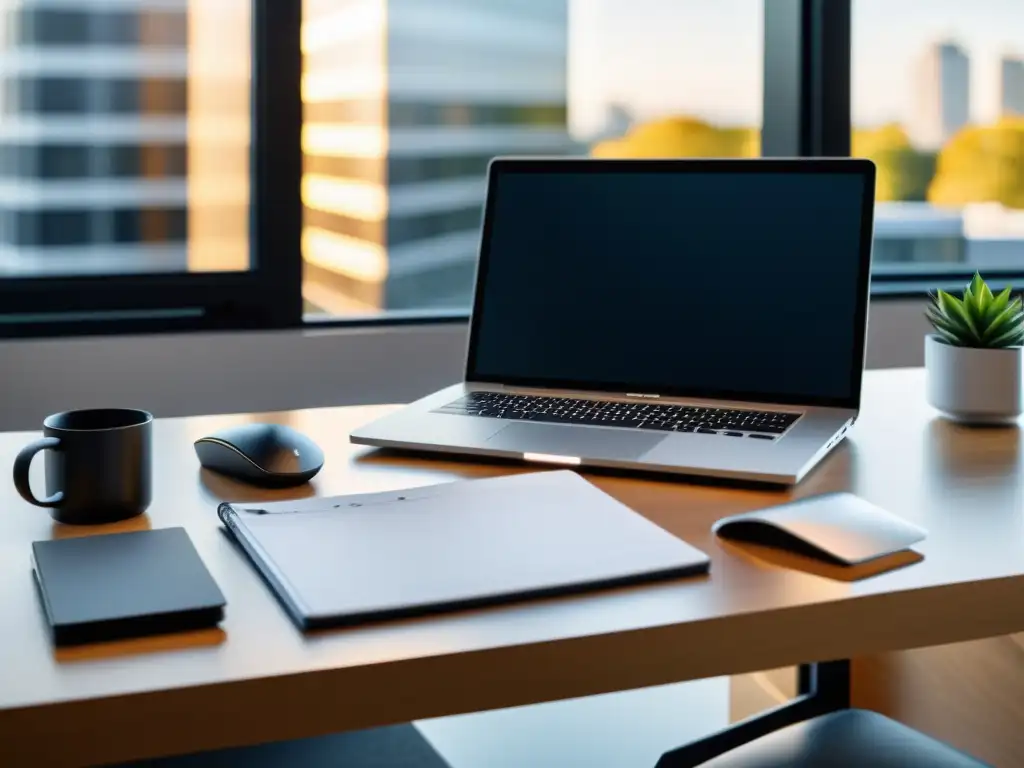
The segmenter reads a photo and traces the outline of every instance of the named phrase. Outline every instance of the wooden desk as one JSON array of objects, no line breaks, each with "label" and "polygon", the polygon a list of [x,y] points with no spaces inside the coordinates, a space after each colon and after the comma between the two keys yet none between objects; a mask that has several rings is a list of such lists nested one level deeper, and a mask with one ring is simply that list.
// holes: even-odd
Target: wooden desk
[{"label": "wooden desk", "polygon": [[[789,665],[1008,634],[1024,629],[1024,525],[1020,429],[969,430],[937,420],[924,403],[920,371],[868,373],[863,415],[851,438],[793,492],[728,488],[661,480],[594,476],[593,481],[658,524],[711,555],[711,577],[302,636],[222,533],[214,509],[219,500],[287,497],[243,487],[200,471],[191,441],[223,425],[262,418],[289,424],[317,440],[327,452],[328,464],[307,493],[364,492],[521,470],[516,467],[382,456],[348,445],[348,430],[388,410],[384,407],[324,409],[279,414],[159,420],[155,428],[155,500],[148,514],[119,529],[184,525],[229,602],[223,630],[54,652],[47,638],[28,563],[31,540],[100,532],[54,525],[44,511],[23,503],[8,482],[0,492],[0,765],[43,765],[98,763],[290,738]],[[847,488],[930,529],[919,563],[860,581],[833,580],[805,562],[779,560],[717,541],[708,530],[716,518],[800,496]],[[11,466],[16,451],[34,434],[0,434],[0,465]]]}]

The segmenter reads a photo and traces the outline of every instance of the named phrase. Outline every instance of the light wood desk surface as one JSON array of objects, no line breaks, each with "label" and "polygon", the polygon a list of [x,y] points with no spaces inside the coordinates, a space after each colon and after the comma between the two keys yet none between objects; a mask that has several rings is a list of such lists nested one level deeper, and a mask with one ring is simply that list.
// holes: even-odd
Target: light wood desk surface
[{"label": "light wood desk surface", "polygon": [[[919,370],[868,373],[862,417],[848,440],[794,491],[688,484],[675,480],[589,475],[595,483],[666,529],[707,552],[714,562],[709,577],[307,635],[299,634],[254,571],[222,533],[214,511],[218,501],[287,498],[293,491],[261,492],[200,471],[191,442],[221,426],[251,420],[278,420],[307,433],[325,449],[328,463],[307,492],[323,495],[373,491],[523,470],[515,466],[381,455],[348,444],[349,430],[387,411],[387,407],[355,407],[272,414],[158,420],[155,425],[154,503],[146,516],[113,527],[118,530],[184,525],[228,601],[223,630],[55,651],[49,641],[29,569],[30,541],[111,530],[60,526],[18,497],[10,481],[0,486],[0,765],[85,764],[275,740],[851,656],[993,636],[1024,630],[1024,484],[1020,429],[964,429],[939,420],[923,401],[923,375]],[[929,529],[920,562],[857,581],[821,565],[717,541],[708,529],[721,516],[841,488],[858,494]],[[36,434],[0,434],[0,465],[11,466],[17,450]],[[37,459],[32,483],[41,489],[41,462]]]}]

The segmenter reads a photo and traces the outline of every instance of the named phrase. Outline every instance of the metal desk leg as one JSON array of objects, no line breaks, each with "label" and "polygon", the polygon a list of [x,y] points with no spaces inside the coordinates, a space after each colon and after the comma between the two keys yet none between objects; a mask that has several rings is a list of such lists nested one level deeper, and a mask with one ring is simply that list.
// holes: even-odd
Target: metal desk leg
[{"label": "metal desk leg", "polygon": [[785,727],[850,706],[850,661],[840,660],[801,665],[799,669],[798,696],[789,702],[734,724],[708,737],[664,753],[655,768],[691,768],[758,738]]}]

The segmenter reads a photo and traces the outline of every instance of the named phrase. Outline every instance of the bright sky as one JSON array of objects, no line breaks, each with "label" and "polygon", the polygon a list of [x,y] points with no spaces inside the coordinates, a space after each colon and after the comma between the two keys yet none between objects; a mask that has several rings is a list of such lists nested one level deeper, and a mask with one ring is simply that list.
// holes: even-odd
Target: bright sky
[{"label": "bright sky", "polygon": [[[630,107],[641,119],[668,113],[696,114],[718,122],[751,125],[761,123],[763,0],[570,0],[570,116],[574,132],[588,134],[604,125],[606,104],[620,102]],[[1024,0],[853,0],[853,112],[856,125],[872,125],[891,120],[908,121],[914,106],[913,64],[930,43],[947,37],[959,41],[971,58],[972,113],[975,120],[987,122],[998,112],[998,57],[1008,52],[1024,55]]]}]

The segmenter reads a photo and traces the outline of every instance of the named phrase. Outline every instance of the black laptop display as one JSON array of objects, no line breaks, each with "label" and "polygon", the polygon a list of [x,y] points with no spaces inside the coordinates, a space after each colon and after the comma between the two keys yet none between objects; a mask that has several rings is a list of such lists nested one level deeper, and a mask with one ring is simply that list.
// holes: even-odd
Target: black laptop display
[{"label": "black laptop display", "polygon": [[496,161],[492,165],[467,376],[471,381],[618,392],[638,390],[683,396],[857,407],[863,357],[868,261],[859,257],[863,241],[870,240],[874,173],[869,163],[853,161],[666,162],[636,161]]}]

